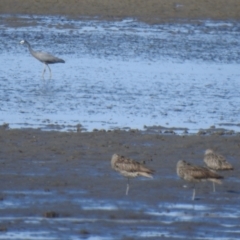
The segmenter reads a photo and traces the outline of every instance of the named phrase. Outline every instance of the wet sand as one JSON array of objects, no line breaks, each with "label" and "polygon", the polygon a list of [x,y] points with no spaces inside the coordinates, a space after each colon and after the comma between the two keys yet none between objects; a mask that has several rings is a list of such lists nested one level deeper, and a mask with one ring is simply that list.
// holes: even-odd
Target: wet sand
[{"label": "wet sand", "polygon": [[26,0],[22,1],[16,0],[0,0],[0,14],[22,14],[59,15],[65,15],[71,17],[97,17],[105,19],[134,18],[151,23],[157,23],[169,21],[204,19],[221,20],[230,20],[234,19],[238,20],[240,17],[240,6],[238,0],[230,0],[226,2],[225,0],[204,0],[200,1],[194,0],[181,0],[177,1],[173,0],[147,0],[149,1],[141,0],[130,0],[132,1],[125,0],[121,1],[103,0],[94,0],[82,1],[70,0],[46,1],[42,0],[38,1]]},{"label": "wet sand", "polygon": [[[147,225],[159,230],[163,223],[166,216],[149,216],[146,209],[154,209],[162,214],[174,214],[173,208],[166,204],[184,206],[184,204],[193,204],[191,200],[192,191],[191,184],[187,184],[177,177],[175,168],[178,160],[183,159],[203,166],[203,155],[205,149],[210,147],[224,154],[236,169],[234,171],[221,173],[225,177],[223,185],[218,185],[216,194],[212,192],[212,183],[197,184],[196,204],[202,205],[213,208],[203,212],[196,209],[184,209],[164,229],[173,228],[186,238],[190,234],[189,240],[199,236],[197,231],[203,231],[201,235],[203,239],[209,236],[209,224],[205,224],[206,221],[216,225],[213,229],[222,229],[221,224],[232,224],[234,230],[231,236],[235,237],[235,217],[227,218],[223,215],[230,214],[229,206],[235,213],[239,205],[240,194],[239,190],[240,158],[240,135],[231,136],[212,134],[208,136],[201,135],[181,136],[147,132],[131,131],[122,131],[69,132],[44,132],[40,130],[11,130],[1,129],[0,134],[1,151],[0,156],[0,176],[1,180],[0,191],[1,222],[0,227],[5,234],[12,231],[36,230],[37,223],[32,225],[31,221],[41,218],[41,229],[49,229],[63,239],[64,234],[58,231],[61,225],[60,221],[65,221],[63,225],[71,234],[94,236],[115,235],[119,237],[139,235],[137,227],[142,224],[144,229]],[[156,171],[152,180],[136,179],[131,180],[129,196],[125,197],[126,180],[110,168],[110,160],[113,153],[118,153],[140,161]],[[104,207],[102,201],[120,205],[114,209],[100,209],[92,207],[86,201],[80,208],[78,201],[90,199],[94,200],[93,206]],[[129,223],[126,222],[126,233],[121,230],[118,221],[131,221],[135,227],[128,229]],[[181,220],[182,215],[194,218],[194,221]],[[131,209],[124,209],[125,204],[129,204]],[[72,231],[72,224],[79,227]],[[138,204],[142,204],[140,209],[135,209]],[[213,237],[219,236],[218,232],[213,233]],[[84,226],[81,219],[86,219]],[[90,219],[97,218],[96,223]],[[216,217],[222,218],[217,222]],[[201,219],[204,213],[204,220]],[[105,233],[100,233],[104,229]],[[182,187],[186,184],[187,188]],[[50,222],[45,225],[46,221]]]}]

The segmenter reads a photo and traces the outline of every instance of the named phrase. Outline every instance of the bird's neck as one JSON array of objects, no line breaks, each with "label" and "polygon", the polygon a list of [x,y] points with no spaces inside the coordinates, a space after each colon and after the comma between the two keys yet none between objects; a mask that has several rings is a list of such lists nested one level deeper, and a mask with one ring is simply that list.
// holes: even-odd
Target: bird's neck
[{"label": "bird's neck", "polygon": [[34,52],[35,52],[32,48],[30,44],[27,42],[26,42],[29,50],[32,55],[34,56]]}]

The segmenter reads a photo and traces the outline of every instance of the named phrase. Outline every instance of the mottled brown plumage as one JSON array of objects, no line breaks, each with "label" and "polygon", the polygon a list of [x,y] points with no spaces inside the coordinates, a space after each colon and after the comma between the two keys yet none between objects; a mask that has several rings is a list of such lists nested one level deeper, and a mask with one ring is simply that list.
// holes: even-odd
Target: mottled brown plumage
[{"label": "mottled brown plumage", "polygon": [[[219,153],[215,152],[211,149],[208,149],[205,151],[204,160],[205,163],[209,169],[217,171],[220,170],[233,170],[233,168],[231,164],[227,162],[227,161],[224,156],[220,155]],[[213,192],[215,192],[215,184],[213,181]]]},{"label": "mottled brown plumage", "polygon": [[[195,183],[197,182],[204,181],[211,181],[216,183],[221,184],[221,181],[218,179],[222,179],[223,177],[208,169],[204,167],[198,166],[193,165],[183,160],[179,160],[177,164],[177,173],[179,177],[187,181]],[[192,200],[193,199],[194,201],[195,197],[195,187],[194,187]]]},{"label": "mottled brown plumage", "polygon": [[145,177],[152,178],[152,175],[154,171],[146,167],[138,162],[133,160],[134,159],[127,158],[123,156],[121,156],[117,154],[113,154],[113,155],[111,159],[111,167],[125,177],[127,177],[128,179],[127,187],[126,191],[126,195],[128,195],[129,185],[129,178],[131,177],[143,176]]},{"label": "mottled brown plumage", "polygon": [[207,167],[213,170],[217,170],[215,171],[222,170],[233,170],[233,168],[231,164],[226,161],[225,157],[210,149],[205,150],[204,161],[206,163]]}]

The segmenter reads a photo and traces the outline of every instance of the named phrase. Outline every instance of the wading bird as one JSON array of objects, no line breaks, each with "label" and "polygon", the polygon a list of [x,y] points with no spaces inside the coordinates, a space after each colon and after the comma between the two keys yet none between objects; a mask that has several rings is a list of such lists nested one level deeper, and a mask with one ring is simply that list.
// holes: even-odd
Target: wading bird
[{"label": "wading bird", "polygon": [[187,181],[195,183],[194,184],[192,200],[196,199],[195,198],[195,184],[196,182],[207,181],[211,181],[216,183],[221,184],[221,181],[218,179],[223,179],[223,177],[219,175],[204,167],[198,166],[193,165],[183,160],[179,160],[177,164],[177,173],[179,177]]},{"label": "wading bird", "polygon": [[31,46],[28,41],[24,40],[23,40],[19,42],[21,43],[19,44],[25,44],[27,45],[30,52],[32,56],[39,60],[41,62],[45,64],[44,69],[42,74],[42,78],[44,78],[44,74],[46,70],[46,66],[48,67],[50,74],[50,80],[52,76],[50,66],[49,68],[48,64],[62,63],[66,63],[65,62],[64,60],[54,56],[49,53],[45,52],[35,51],[31,48]]},{"label": "wading bird", "polygon": [[122,175],[128,179],[126,191],[126,195],[128,195],[129,187],[129,178],[132,177],[142,176],[150,178],[152,178],[152,175],[154,171],[133,160],[129,158],[124,157],[114,153],[111,159],[111,167]]},{"label": "wading bird", "polygon": [[[233,168],[231,164],[227,162],[227,161],[224,156],[221,155],[215,152],[211,149],[208,149],[205,151],[204,160],[205,163],[209,169],[217,171],[220,170],[233,170]],[[215,184],[213,181],[213,190],[215,193]]]}]

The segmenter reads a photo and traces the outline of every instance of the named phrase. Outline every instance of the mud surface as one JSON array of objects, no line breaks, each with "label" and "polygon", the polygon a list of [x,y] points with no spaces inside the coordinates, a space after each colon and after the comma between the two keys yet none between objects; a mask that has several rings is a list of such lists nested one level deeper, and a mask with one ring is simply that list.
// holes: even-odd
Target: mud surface
[{"label": "mud surface", "polygon": [[[0,134],[1,151],[0,156],[0,200],[1,215],[0,220],[0,239],[160,239],[225,239],[239,239],[239,202],[240,198],[239,183],[240,156],[239,151],[239,136],[184,136],[153,134],[148,132],[126,131],[80,133],[43,132],[36,130],[7,130],[1,129]],[[203,154],[205,149],[211,147],[221,152],[235,167],[234,171],[221,173],[225,178],[223,184],[217,186],[217,191],[212,193],[212,183],[205,183],[197,184],[196,201],[191,201],[192,189],[191,184],[185,183],[177,177],[175,169],[176,164],[179,159],[184,159],[195,164],[203,165]],[[140,178],[131,180],[129,195],[125,197],[126,180],[110,168],[110,157],[116,152],[143,162],[148,166],[156,171],[153,180]]]},{"label": "mud surface", "polygon": [[38,14],[45,15],[65,15],[71,17],[84,17],[84,16],[104,19],[135,18],[151,23],[156,23],[168,21],[174,21],[192,19],[206,19],[219,20],[240,19],[240,6],[238,0],[230,0],[226,2],[225,0],[210,0],[212,1],[204,0],[200,1],[194,0],[181,0],[177,1],[173,0],[147,0],[149,1],[141,0],[124,0],[120,1],[106,0],[90,0],[86,1],[66,0],[49,1],[41,0],[26,0],[22,1],[16,0],[0,0],[0,14],[29,14],[34,15]]}]

